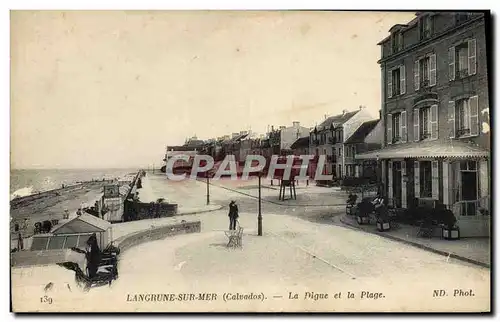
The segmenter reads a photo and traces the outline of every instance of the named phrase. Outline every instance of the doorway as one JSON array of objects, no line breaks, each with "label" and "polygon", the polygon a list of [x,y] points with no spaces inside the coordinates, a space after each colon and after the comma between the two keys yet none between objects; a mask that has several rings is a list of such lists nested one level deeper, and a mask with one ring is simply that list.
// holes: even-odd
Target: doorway
[{"label": "doorway", "polygon": [[402,205],[402,181],[401,162],[399,161],[394,161],[393,164],[393,180],[392,184],[393,188],[393,197],[394,205],[399,209]]}]

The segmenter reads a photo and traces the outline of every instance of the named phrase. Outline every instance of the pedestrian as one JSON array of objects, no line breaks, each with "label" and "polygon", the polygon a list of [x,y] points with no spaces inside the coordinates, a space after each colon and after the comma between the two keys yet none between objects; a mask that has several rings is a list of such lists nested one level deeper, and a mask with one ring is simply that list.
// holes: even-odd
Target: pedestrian
[{"label": "pedestrian", "polygon": [[236,230],[236,222],[238,218],[238,208],[234,200],[230,202],[229,207],[229,216],[228,214],[230,221],[229,230]]},{"label": "pedestrian", "polygon": [[77,211],[77,216],[81,216],[82,214],[82,210],[80,207]]}]

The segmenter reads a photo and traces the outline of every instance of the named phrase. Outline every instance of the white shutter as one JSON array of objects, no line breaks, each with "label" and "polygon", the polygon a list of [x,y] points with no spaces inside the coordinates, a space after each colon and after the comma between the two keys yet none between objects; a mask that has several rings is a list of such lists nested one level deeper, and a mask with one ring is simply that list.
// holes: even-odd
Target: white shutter
[{"label": "white shutter", "polygon": [[407,115],[406,111],[402,111],[401,114],[401,118],[400,123],[401,121],[401,128],[400,126],[401,131],[400,135],[400,139],[403,143],[407,141]]},{"label": "white shutter", "polygon": [[387,114],[387,117],[386,122],[387,120],[386,128],[387,140],[387,144],[392,144],[392,137],[393,139],[392,130],[392,114]]},{"label": "white shutter", "polygon": [[434,200],[438,200],[439,198],[439,184],[438,165],[438,161],[432,161],[432,197]]},{"label": "white shutter", "polygon": [[387,80],[387,94],[388,98],[391,98],[393,94],[392,91],[392,70],[390,70],[388,71]]},{"label": "white shutter", "polygon": [[443,161],[443,204],[448,206],[450,203],[449,194],[450,196],[450,185],[451,187],[449,180],[449,167],[450,165],[448,161]]},{"label": "white shutter", "polygon": [[438,138],[438,105],[432,105],[430,108],[430,115],[431,135],[431,139],[433,139],[433,140]]},{"label": "white shutter", "polygon": [[455,109],[456,111],[455,102],[456,101],[449,101],[448,104],[448,121],[450,132],[449,138],[455,138],[456,132]]},{"label": "white shutter", "polygon": [[406,90],[406,76],[405,65],[401,65],[400,68],[400,94],[405,94]]},{"label": "white shutter", "polygon": [[429,85],[431,86],[435,86],[437,81],[436,64],[436,54],[432,54],[429,58]]},{"label": "white shutter", "polygon": [[391,201],[393,198],[393,163],[392,161],[388,161],[388,197]]},{"label": "white shutter", "polygon": [[419,108],[414,108],[413,112],[414,130],[414,134],[413,132],[415,142],[419,141],[420,137],[419,128]]},{"label": "white shutter", "polygon": [[420,172],[419,161],[414,161],[414,179],[415,193],[415,198],[420,198]]},{"label": "white shutter", "polygon": [[419,60],[416,60],[414,64],[414,86],[416,92],[417,90],[418,92],[420,83],[419,66]]},{"label": "white shutter", "polygon": [[455,80],[455,48],[454,46],[449,48],[448,56],[449,68],[449,79],[450,81]]},{"label": "white shutter", "polygon": [[406,161],[403,160],[401,163],[401,175],[402,173],[401,180],[401,198],[402,208],[407,208],[407,183],[404,179],[407,173],[406,168]]},{"label": "white shutter", "polygon": [[476,39],[472,39],[468,41],[468,75],[472,75],[476,74],[477,67],[476,50]]},{"label": "white shutter", "polygon": [[468,103],[469,103],[470,111],[470,135],[473,136],[477,136],[479,133],[479,129],[478,100],[478,96],[472,96],[474,97],[470,97]]}]

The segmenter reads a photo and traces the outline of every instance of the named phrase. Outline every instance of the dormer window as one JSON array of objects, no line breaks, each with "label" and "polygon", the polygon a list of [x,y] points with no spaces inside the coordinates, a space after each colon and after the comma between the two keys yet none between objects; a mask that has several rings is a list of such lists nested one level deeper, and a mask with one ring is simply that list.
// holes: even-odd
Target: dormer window
[{"label": "dormer window", "polygon": [[394,32],[391,38],[391,48],[393,53],[399,52],[403,47],[403,40],[402,33],[400,32]]},{"label": "dormer window", "polygon": [[472,18],[472,14],[470,13],[457,13],[455,16],[457,26],[458,25],[464,23]]},{"label": "dormer window", "polygon": [[419,23],[420,39],[422,40],[430,38],[432,34],[432,16],[428,15],[426,15],[421,17]]}]

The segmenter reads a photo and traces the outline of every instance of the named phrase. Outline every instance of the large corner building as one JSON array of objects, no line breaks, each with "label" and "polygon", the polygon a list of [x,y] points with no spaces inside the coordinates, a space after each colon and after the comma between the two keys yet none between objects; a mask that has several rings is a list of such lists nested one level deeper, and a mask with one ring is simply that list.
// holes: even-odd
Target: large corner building
[{"label": "large corner building", "polygon": [[484,13],[421,12],[410,22],[393,26],[390,30],[390,36],[380,41],[381,53],[380,61],[382,86],[381,119],[385,134],[381,150],[356,155],[358,159],[372,159],[382,163],[382,179],[386,195],[397,207],[408,208],[422,203],[435,204],[437,200],[452,209],[458,220],[462,237],[489,236],[489,216],[491,187],[489,99],[488,93],[487,44]]}]

